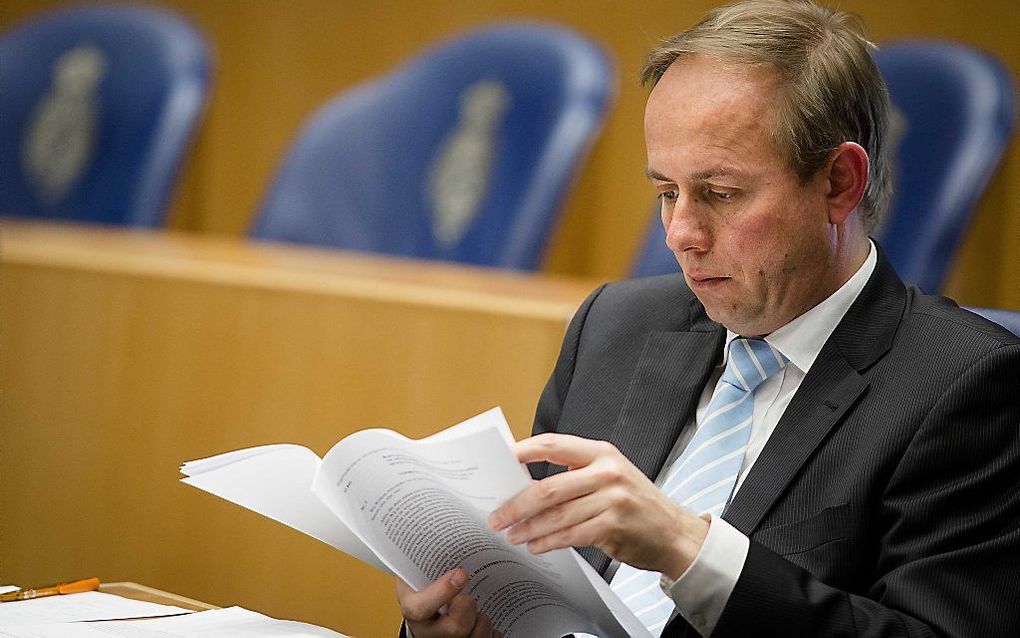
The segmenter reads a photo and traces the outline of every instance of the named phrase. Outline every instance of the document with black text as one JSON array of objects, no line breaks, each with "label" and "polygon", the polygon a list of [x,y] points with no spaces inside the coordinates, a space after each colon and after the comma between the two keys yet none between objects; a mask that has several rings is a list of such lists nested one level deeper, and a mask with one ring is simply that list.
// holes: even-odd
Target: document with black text
[{"label": "document with black text", "polygon": [[470,576],[466,590],[505,636],[560,636],[580,632],[601,636],[648,636],[647,631],[590,565],[571,548],[537,555],[507,542],[503,534],[491,531],[486,522],[490,512],[533,481],[510,449],[514,441],[501,411],[496,408],[417,442],[390,430],[374,429],[355,432],[335,445],[320,461],[314,453],[298,445],[273,445],[243,450],[184,464],[181,470],[187,477],[182,481],[280,521],[405,580],[419,590],[451,568],[462,567]]}]

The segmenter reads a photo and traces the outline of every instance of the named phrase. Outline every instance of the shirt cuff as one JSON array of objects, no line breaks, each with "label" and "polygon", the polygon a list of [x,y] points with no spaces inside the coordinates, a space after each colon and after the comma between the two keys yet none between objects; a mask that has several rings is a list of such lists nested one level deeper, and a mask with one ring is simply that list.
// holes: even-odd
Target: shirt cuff
[{"label": "shirt cuff", "polygon": [[680,614],[703,636],[710,637],[739,578],[749,550],[749,539],[726,521],[713,515],[707,536],[699,552],[690,566],[676,581],[663,578],[661,583],[663,590],[674,602]]}]

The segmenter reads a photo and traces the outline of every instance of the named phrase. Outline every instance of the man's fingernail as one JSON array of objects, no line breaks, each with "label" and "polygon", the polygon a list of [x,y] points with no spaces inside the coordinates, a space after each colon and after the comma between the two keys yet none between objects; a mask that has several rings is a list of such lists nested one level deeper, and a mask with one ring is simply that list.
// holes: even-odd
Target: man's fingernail
[{"label": "man's fingernail", "polygon": [[503,525],[501,517],[493,513],[489,515],[488,521],[491,528],[496,531],[500,531],[502,529]]},{"label": "man's fingernail", "polygon": [[450,579],[451,584],[458,589],[463,587],[467,583],[467,578],[466,574],[462,571],[458,570],[453,573]]}]

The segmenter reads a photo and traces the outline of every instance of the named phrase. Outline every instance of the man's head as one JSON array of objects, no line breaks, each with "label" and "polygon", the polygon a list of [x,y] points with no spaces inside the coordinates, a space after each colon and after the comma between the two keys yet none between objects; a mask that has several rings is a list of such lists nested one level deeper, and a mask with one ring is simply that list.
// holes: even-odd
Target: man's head
[{"label": "man's head", "polygon": [[840,142],[851,141],[863,146],[870,160],[870,177],[861,206],[866,229],[871,232],[887,208],[892,191],[890,164],[887,147],[890,105],[886,86],[869,53],[875,47],[867,40],[865,26],[857,15],[824,7],[807,0],[750,0],[712,10],[697,25],[666,40],[650,52],[642,74],[642,82],[656,84],[672,63],[687,56],[699,54],[743,64],[767,66],[778,73],[780,83],[768,132],[791,166],[804,180],[823,166],[829,154]]},{"label": "man's head", "polygon": [[883,82],[872,62],[857,22],[846,15],[803,2],[753,0],[714,11],[690,30],[673,37],[652,52],[643,77],[655,84],[647,104],[645,124],[649,174],[660,194],[667,241],[684,270],[685,276],[712,318],[741,334],[766,334],[816,305],[846,281],[866,256],[868,220],[884,208],[889,189],[884,146],[888,101]]}]

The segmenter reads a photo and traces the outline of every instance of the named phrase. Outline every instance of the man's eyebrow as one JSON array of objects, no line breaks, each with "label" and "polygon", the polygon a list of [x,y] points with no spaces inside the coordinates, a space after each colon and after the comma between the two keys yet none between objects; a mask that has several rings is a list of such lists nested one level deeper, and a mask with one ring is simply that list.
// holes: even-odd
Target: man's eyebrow
[{"label": "man's eyebrow", "polygon": [[[691,181],[703,181],[719,177],[723,177],[740,176],[744,174],[740,171],[724,167],[715,167],[695,172],[687,177]],[[675,182],[675,180],[664,175],[653,169],[649,168],[646,171],[646,177],[652,180],[667,182]]]},{"label": "man's eyebrow", "polygon": [[703,181],[719,177],[727,177],[743,175],[744,174],[740,171],[725,167],[715,167],[696,172],[697,173],[691,174],[690,179],[696,181]]}]

